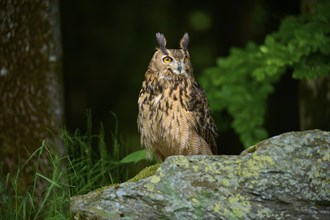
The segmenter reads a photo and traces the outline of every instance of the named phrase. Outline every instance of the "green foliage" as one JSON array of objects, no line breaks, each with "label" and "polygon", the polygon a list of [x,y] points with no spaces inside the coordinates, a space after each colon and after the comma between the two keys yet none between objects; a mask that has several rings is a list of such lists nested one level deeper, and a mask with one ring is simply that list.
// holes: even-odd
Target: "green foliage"
[{"label": "green foliage", "polygon": [[193,29],[199,31],[204,31],[208,30],[211,26],[212,25],[212,21],[209,15],[205,12],[201,10],[196,10],[198,11],[193,11],[193,12],[189,14],[188,20]]},{"label": "green foliage", "polygon": [[[1,169],[0,174],[0,219],[60,219],[68,219],[69,195],[69,189],[65,182],[66,171],[63,168],[63,162],[67,158],[61,158],[54,154],[52,152],[48,146],[43,142],[41,146],[17,169],[16,173],[9,173],[4,177]],[[34,163],[34,161],[38,161],[34,171],[34,178],[32,186],[25,192],[21,192],[19,183],[21,172],[30,162]],[[41,163],[41,155],[47,155],[48,165],[52,168],[52,172],[46,176],[40,173],[39,166]],[[37,196],[40,186],[36,185],[41,183],[47,185],[42,197]]]},{"label": "green foliage", "polygon": [[319,4],[315,5],[315,13],[295,17],[291,16],[283,20],[278,31],[268,35],[262,45],[257,45],[254,43],[249,43],[244,49],[232,48],[228,57],[218,59],[215,67],[207,69],[199,80],[207,92],[209,97],[212,109],[215,111],[227,110],[233,118],[232,126],[239,135],[242,142],[246,147],[251,145],[267,137],[267,133],[263,126],[266,107],[266,101],[268,97],[274,90],[273,85],[288,70],[292,70],[292,77],[295,79],[311,79],[327,75],[330,71],[330,12],[330,1],[319,1]]},{"label": "green foliage", "polygon": [[132,163],[136,163],[140,161],[145,159],[146,157],[146,151],[144,148],[143,150],[139,150],[131,153],[129,154],[119,161],[121,164]]},{"label": "green foliage", "polygon": [[[128,155],[126,148],[122,146],[121,141],[119,141],[118,128],[118,121],[116,115],[112,114],[116,122],[116,126],[112,135],[112,145],[111,152],[109,152],[105,142],[105,135],[103,126],[101,124],[98,135],[92,135],[91,115],[88,111],[87,120],[87,133],[82,135],[78,129],[73,135],[65,131],[63,131],[62,139],[69,156],[68,176],[69,185],[74,186],[70,188],[71,195],[76,195],[83,194],[100,187],[107,185],[125,181],[129,178],[126,164],[131,163],[136,163],[146,159],[142,157],[140,151],[134,152]],[[122,155],[126,155],[123,159]]]},{"label": "green foliage", "polygon": [[[62,140],[68,156],[60,157],[50,150],[52,149],[43,142],[41,147],[31,154],[27,161],[19,167],[16,173],[10,173],[6,175],[0,169],[0,219],[69,219],[69,201],[71,196],[83,194],[103,186],[128,180],[128,168],[126,165],[130,163],[135,163],[145,159],[145,152],[141,151],[134,152],[123,158],[121,155],[127,154],[126,150],[121,144],[118,137],[118,130],[117,123],[113,135],[112,151],[108,152],[105,142],[105,134],[102,124],[100,127],[99,133],[95,135],[92,132],[91,115],[89,111],[87,118],[87,132],[83,135],[78,129],[73,135],[67,131],[63,131],[62,136]],[[21,192],[19,183],[22,171],[30,161],[36,164],[32,186],[24,192]],[[46,155],[47,159],[46,164],[50,166],[52,172],[48,174],[40,173],[39,166],[46,163],[41,159]],[[42,193],[42,198],[36,193],[39,189],[41,180],[45,185],[45,189]]]}]

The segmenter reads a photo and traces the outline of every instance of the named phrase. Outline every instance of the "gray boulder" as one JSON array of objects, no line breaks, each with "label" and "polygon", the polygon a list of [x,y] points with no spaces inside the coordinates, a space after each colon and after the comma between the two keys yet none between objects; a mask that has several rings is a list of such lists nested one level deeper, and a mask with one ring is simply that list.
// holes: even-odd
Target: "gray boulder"
[{"label": "gray boulder", "polygon": [[164,161],[153,175],[135,182],[128,182],[115,186],[104,187],[84,195],[72,197],[71,202],[71,210],[75,219],[229,219],[329,219],[330,215],[330,132],[313,130],[301,132],[291,132],[270,138],[251,147],[238,156],[221,155],[217,156],[173,156]]}]

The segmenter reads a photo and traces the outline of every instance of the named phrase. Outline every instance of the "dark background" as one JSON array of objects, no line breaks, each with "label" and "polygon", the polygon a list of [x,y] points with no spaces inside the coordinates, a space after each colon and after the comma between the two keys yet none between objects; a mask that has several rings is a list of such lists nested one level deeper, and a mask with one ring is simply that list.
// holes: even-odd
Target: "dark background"
[{"label": "dark background", "polygon": [[[67,129],[73,131],[78,128],[82,131],[86,131],[86,109],[90,109],[92,113],[94,133],[98,131],[100,122],[104,124],[107,136],[107,144],[111,145],[111,134],[114,130],[116,120],[109,112],[114,112],[118,118],[119,132],[126,147],[131,150],[136,150],[140,148],[139,139],[136,123],[138,94],[145,72],[156,46],[155,33],[160,32],[164,33],[167,39],[168,48],[176,48],[181,37],[187,31],[190,36],[189,50],[191,55],[196,78],[207,68],[215,65],[217,56],[227,56],[231,47],[244,47],[248,41],[262,43],[265,35],[277,30],[282,19],[289,15],[296,15],[300,13],[300,2],[296,0],[285,1],[269,0],[247,0],[233,1],[229,0],[215,1],[179,1],[171,0],[144,1],[128,0],[124,1],[78,0],[61,0],[60,4],[63,53],[63,68],[65,100],[66,125]],[[273,135],[292,130],[299,130],[298,119],[297,94],[298,83],[289,76],[284,76],[276,86],[275,93],[270,96],[268,107],[266,125],[269,134]],[[219,153],[236,154],[243,149],[236,134],[231,129],[224,131],[220,130]]]}]

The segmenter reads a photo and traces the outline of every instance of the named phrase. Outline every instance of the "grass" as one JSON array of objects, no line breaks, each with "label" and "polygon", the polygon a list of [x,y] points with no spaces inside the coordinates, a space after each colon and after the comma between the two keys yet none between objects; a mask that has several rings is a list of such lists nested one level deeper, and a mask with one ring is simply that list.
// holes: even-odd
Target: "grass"
[{"label": "grass", "polygon": [[[127,154],[127,149],[121,146],[118,136],[118,126],[112,134],[112,145],[111,152],[108,152],[108,148],[105,142],[105,133],[102,124],[97,135],[92,134],[91,115],[87,116],[87,131],[84,135],[78,130],[73,133],[63,130],[61,137],[67,155],[62,157],[53,152],[52,147],[43,142],[39,148],[34,152],[30,156],[15,172],[4,174],[0,169],[0,219],[12,220],[25,219],[70,219],[69,201],[71,196],[82,194],[103,186],[120,182],[125,181],[129,178],[127,165],[133,162],[137,162],[143,160],[145,155],[142,151],[134,152],[121,160],[122,156]],[[35,164],[33,172],[33,183],[22,192],[20,188],[20,179],[22,175],[22,170],[31,163]],[[42,164],[47,164],[50,168],[46,175],[41,168]]]},{"label": "grass", "polygon": [[[52,153],[48,146],[43,142],[41,146],[19,167],[15,173],[9,173],[0,179],[0,219],[9,219],[7,220],[16,219],[67,219],[68,215],[69,189],[63,182],[65,174],[65,170],[61,169],[61,161],[65,158],[58,158],[58,156]],[[33,181],[32,185],[27,188],[25,192],[21,192],[20,185],[21,172],[32,160],[36,160],[37,162],[35,167]],[[42,155],[47,155],[47,161],[50,162],[51,170],[51,174],[47,176],[41,173],[39,167]],[[39,183],[46,183],[45,187],[40,188]],[[42,196],[37,196],[40,195],[40,191],[42,191]]]}]

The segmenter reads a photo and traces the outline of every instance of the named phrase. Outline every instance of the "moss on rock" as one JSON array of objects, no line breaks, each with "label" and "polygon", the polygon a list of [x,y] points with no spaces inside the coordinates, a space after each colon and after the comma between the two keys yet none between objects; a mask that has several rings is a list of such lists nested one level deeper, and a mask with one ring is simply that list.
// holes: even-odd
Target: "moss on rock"
[{"label": "moss on rock", "polygon": [[330,132],[314,130],[302,132],[291,132],[268,139],[247,150],[238,156],[213,156],[199,155],[186,157],[182,156],[175,156],[167,158],[162,164],[147,168],[131,180],[116,187],[108,187],[102,188],[101,192],[96,190],[85,195],[73,197],[71,201],[73,214],[80,219],[131,219],[289,219],[326,219],[330,214]]}]

